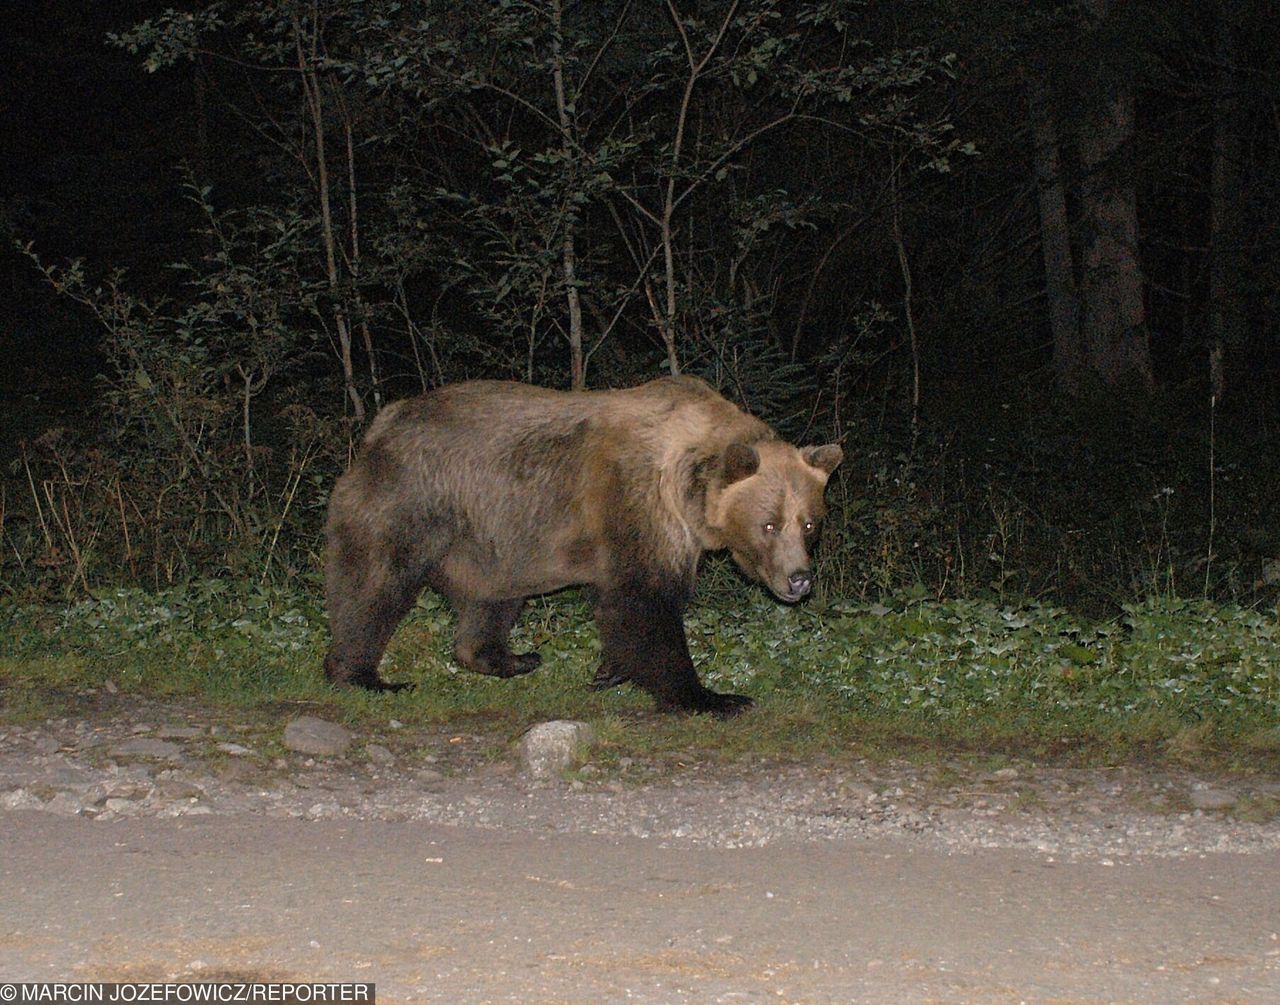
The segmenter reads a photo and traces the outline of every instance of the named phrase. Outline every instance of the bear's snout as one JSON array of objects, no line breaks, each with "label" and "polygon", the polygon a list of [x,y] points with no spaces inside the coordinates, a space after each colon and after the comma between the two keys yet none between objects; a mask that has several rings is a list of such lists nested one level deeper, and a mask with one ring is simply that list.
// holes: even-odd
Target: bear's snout
[{"label": "bear's snout", "polygon": [[762,574],[760,578],[777,598],[786,603],[795,603],[803,599],[813,590],[814,574],[807,566],[790,573],[779,573]]},{"label": "bear's snout", "polygon": [[805,596],[811,591],[813,583],[813,575],[811,570],[804,569],[790,574],[787,581],[790,595],[797,600]]}]

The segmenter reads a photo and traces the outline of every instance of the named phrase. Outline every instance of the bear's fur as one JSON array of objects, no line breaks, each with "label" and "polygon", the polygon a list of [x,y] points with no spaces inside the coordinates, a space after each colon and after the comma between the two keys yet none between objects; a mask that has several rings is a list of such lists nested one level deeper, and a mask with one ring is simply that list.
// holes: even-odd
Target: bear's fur
[{"label": "bear's fur", "polygon": [[457,614],[455,654],[460,665],[502,678],[530,672],[541,662],[537,653],[512,654],[507,639],[526,597],[575,584],[593,585],[604,660],[595,681],[602,687],[629,681],[649,691],[662,709],[731,714],[751,703],[743,696],[714,693],[701,685],[688,652],[682,619],[703,551],[728,548],[742,569],[787,602],[799,600],[812,586],[808,549],[824,512],[823,489],[843,454],[837,445],[799,449],[781,441],[767,425],[732,405],[699,379],[669,376],[629,390],[564,393],[515,383],[480,381],[452,385],[384,408],[371,425],[355,463],[337,482],[328,507],[326,589],[333,643],[324,664],[329,680],[385,690],[377,668],[390,637],[425,585],[445,595]]}]

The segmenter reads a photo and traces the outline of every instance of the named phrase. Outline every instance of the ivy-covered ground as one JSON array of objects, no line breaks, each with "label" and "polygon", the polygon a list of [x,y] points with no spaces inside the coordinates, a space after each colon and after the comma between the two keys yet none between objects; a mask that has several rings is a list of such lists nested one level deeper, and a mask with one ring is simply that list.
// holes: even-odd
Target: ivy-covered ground
[{"label": "ivy-covered ground", "polygon": [[382,672],[418,686],[392,696],[329,688],[319,671],[327,634],[317,592],[207,581],[157,594],[115,589],[67,606],[0,606],[0,716],[10,720],[37,719],[60,712],[72,696],[89,688],[190,697],[217,707],[266,710],[281,699],[310,701],[351,722],[391,716],[406,722],[458,721],[504,733],[541,719],[571,717],[591,719],[612,746],[693,748],[730,757],[750,752],[779,756],[984,751],[1091,763],[1154,758],[1264,769],[1280,767],[1280,626],[1275,613],[1180,600],[1157,600],[1128,606],[1114,619],[1086,623],[1051,605],[896,599],[787,608],[744,592],[735,606],[706,602],[694,606],[686,621],[695,660],[709,686],[751,694],[758,704],[747,716],[728,722],[653,715],[646,696],[625,688],[599,694],[588,689],[600,648],[585,597],[572,593],[531,602],[516,631],[515,648],[541,651],[545,666],[529,677],[501,682],[461,671],[451,662],[452,615],[440,599],[426,594],[394,640]]}]

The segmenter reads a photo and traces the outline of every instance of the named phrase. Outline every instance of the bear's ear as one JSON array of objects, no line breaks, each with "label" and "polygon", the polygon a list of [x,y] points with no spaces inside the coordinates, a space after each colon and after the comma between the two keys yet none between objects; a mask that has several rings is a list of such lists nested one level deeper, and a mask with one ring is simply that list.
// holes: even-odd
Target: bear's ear
[{"label": "bear's ear", "polygon": [[837,444],[829,444],[827,445],[806,447],[801,450],[802,457],[806,463],[823,471],[829,476],[841,462],[843,458],[843,449]]},{"label": "bear's ear", "polygon": [[722,460],[722,484],[729,485],[755,474],[759,467],[759,456],[755,448],[748,444],[740,442],[733,442],[726,448]]}]

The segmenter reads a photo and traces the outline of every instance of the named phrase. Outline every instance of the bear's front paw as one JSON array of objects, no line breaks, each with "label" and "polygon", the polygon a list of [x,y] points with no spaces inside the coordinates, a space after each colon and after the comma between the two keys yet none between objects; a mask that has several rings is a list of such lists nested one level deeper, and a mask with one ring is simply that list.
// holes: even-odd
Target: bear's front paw
[{"label": "bear's front paw", "polygon": [[749,696],[731,693],[719,693],[707,691],[710,700],[706,712],[716,717],[725,719],[734,717],[750,709],[755,702]]},{"label": "bear's front paw", "polygon": [[410,682],[388,682],[375,675],[354,678],[349,682],[372,692],[385,693],[393,693],[413,689],[414,684]]},{"label": "bear's front paw", "polygon": [[469,668],[479,673],[500,678],[511,678],[531,673],[542,664],[542,656],[536,652],[517,654],[506,652],[490,653],[482,651],[478,658],[471,663]]},{"label": "bear's front paw", "polygon": [[511,676],[523,675],[535,671],[542,663],[542,656],[536,652],[527,652],[514,655],[512,665],[513,672]]},{"label": "bear's front paw", "polygon": [[598,669],[593,679],[591,686],[594,690],[607,690],[621,685],[628,682],[630,678],[628,674],[606,660]]},{"label": "bear's front paw", "polygon": [[695,714],[706,714],[725,719],[738,715],[750,708],[754,703],[752,699],[744,695],[728,693],[719,693],[703,688],[691,694],[683,694],[678,697],[659,701],[659,708],[664,711],[674,711]]}]

